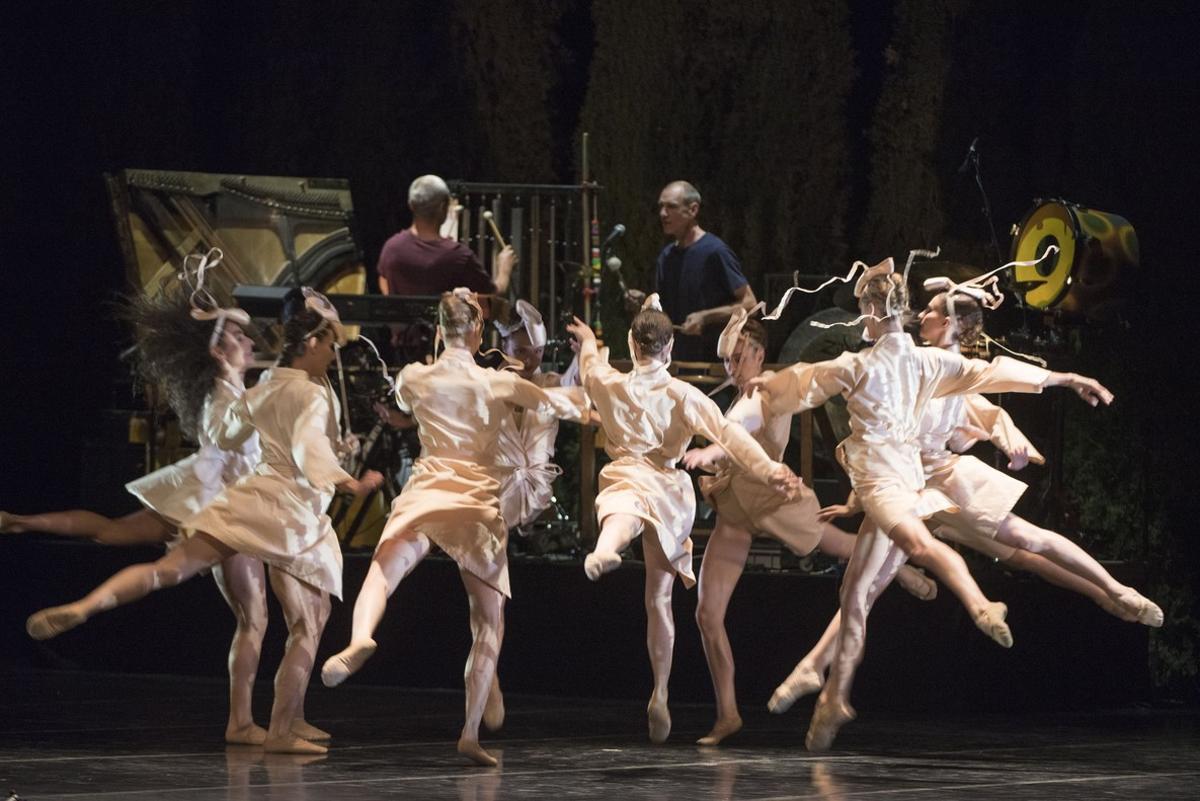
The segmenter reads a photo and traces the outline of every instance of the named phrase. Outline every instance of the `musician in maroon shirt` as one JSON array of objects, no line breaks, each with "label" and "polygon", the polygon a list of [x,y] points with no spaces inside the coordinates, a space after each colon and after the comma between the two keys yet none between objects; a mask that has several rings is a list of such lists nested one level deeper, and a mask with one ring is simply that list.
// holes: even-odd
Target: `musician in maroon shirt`
[{"label": "musician in maroon shirt", "polygon": [[457,240],[441,236],[440,228],[448,215],[451,197],[446,182],[436,175],[425,175],[414,180],[409,189],[408,203],[413,215],[413,225],[388,239],[381,252],[377,266],[380,288],[384,294],[411,295],[437,295],[461,286],[484,294],[501,294],[507,291],[515,261],[515,254],[511,246],[506,246],[495,255],[491,274],[486,270],[472,250]]}]

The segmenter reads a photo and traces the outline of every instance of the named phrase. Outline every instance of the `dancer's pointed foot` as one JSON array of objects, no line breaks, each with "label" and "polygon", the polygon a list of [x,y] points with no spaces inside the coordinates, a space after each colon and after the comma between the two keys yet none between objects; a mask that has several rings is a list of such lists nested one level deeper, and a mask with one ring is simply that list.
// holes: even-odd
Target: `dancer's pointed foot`
[{"label": "dancer's pointed foot", "polygon": [[897,583],[906,591],[920,600],[929,601],[935,599],[937,595],[937,584],[921,571],[909,565],[902,565],[896,575]]},{"label": "dancer's pointed foot", "polygon": [[306,740],[313,741],[327,741],[332,739],[332,735],[328,732],[321,729],[313,725],[302,719],[295,719],[290,728],[291,734],[298,736]]},{"label": "dancer's pointed foot", "polygon": [[342,651],[326,660],[322,668],[321,675],[322,683],[328,687],[336,687],[360,669],[367,659],[375,652],[377,645],[373,639],[367,638],[359,640],[354,640]]},{"label": "dancer's pointed foot", "polygon": [[457,752],[464,757],[475,764],[486,767],[494,767],[498,765],[498,760],[486,751],[477,740],[473,740],[461,737],[457,744]]},{"label": "dancer's pointed foot", "polygon": [[722,740],[740,731],[743,726],[743,722],[739,715],[729,719],[719,718],[715,723],[711,731],[706,735],[698,740],[697,744],[703,746],[715,746],[720,744]]},{"label": "dancer's pointed foot", "polygon": [[1127,589],[1113,596],[1113,601],[1129,614],[1133,615],[1135,620],[1141,624],[1156,628],[1162,626],[1164,618],[1161,608],[1150,600],[1131,588]]},{"label": "dancer's pointed foot", "polygon": [[856,718],[856,713],[847,703],[839,701],[827,701],[823,694],[817,704],[806,737],[806,748],[813,752],[821,752],[829,750],[841,727]]},{"label": "dancer's pointed foot", "polygon": [[45,640],[53,638],[86,622],[87,617],[72,604],[48,608],[35,613],[27,619],[26,628],[28,635],[36,640]]},{"label": "dancer's pointed foot", "polygon": [[485,727],[488,731],[493,732],[500,730],[504,723],[506,712],[503,696],[499,684],[498,679],[494,678],[485,706],[482,720]]},{"label": "dancer's pointed foot", "polygon": [[240,727],[227,726],[225,734],[225,743],[233,745],[249,745],[254,746],[263,745],[267,737],[267,730],[257,725],[252,723],[246,726]]},{"label": "dancer's pointed foot", "polygon": [[669,736],[672,724],[666,698],[653,695],[647,709],[648,720],[649,738],[654,744],[660,744],[666,741]]},{"label": "dancer's pointed foot", "polygon": [[279,737],[268,736],[263,744],[263,748],[266,753],[283,754],[305,754],[316,755],[325,754],[329,751],[327,747],[306,740],[289,732],[287,735]]},{"label": "dancer's pointed foot", "polygon": [[601,552],[597,551],[589,554],[585,557],[584,566],[585,573],[591,581],[596,581],[603,575],[617,568],[621,563],[621,556],[614,552]]},{"label": "dancer's pointed foot", "polygon": [[784,714],[800,698],[819,691],[823,685],[823,679],[821,672],[805,661],[801,661],[785,681],[777,687],[768,703],[768,710],[775,714]]},{"label": "dancer's pointed foot", "polygon": [[973,618],[976,626],[988,636],[1004,648],[1011,648],[1013,644],[1013,639],[1011,631],[1005,621],[1007,613],[1007,606],[1000,602],[990,602],[974,613]]},{"label": "dancer's pointed foot", "polygon": [[1139,622],[1136,612],[1128,609],[1115,601],[1107,595],[1102,595],[1093,599],[1098,606],[1108,613],[1121,620],[1127,622]]},{"label": "dancer's pointed foot", "polygon": [[0,533],[19,533],[24,530],[17,521],[18,516],[4,511],[0,511]]}]

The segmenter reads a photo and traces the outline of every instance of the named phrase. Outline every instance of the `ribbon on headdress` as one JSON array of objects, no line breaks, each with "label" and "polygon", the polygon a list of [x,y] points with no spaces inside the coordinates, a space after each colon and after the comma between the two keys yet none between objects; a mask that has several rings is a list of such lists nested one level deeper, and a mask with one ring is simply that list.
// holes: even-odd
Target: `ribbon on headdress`
[{"label": "ribbon on headdress", "polygon": [[723,359],[729,358],[735,349],[739,338],[746,324],[751,316],[765,309],[765,302],[761,301],[748,310],[743,307],[736,308],[718,339],[717,348],[718,358]]},{"label": "ribbon on headdress", "polygon": [[530,303],[522,299],[516,302],[513,311],[515,318],[507,325],[498,320],[493,323],[503,337],[509,337],[523,326],[533,347],[544,347],[547,341],[547,332],[541,313]]},{"label": "ribbon on headdress", "polygon": [[205,278],[208,271],[218,266],[223,258],[223,252],[218,248],[214,247],[204,254],[190,254],[184,257],[178,278],[190,290],[189,299],[191,318],[202,321],[214,320],[215,324],[210,337],[209,348],[217,346],[228,320],[243,326],[249,325],[251,320],[247,312],[238,308],[222,308],[205,286]]},{"label": "ribbon on headdress", "polygon": [[814,288],[807,288],[799,285],[799,271],[795,271],[793,275],[793,286],[786,291],[783,297],[772,312],[763,316],[763,320],[772,321],[779,319],[794,293],[814,294],[835,283],[848,283],[852,280],[854,275],[860,267],[867,267],[862,261],[855,261],[846,276],[834,276]]},{"label": "ribbon on headdress", "polygon": [[651,293],[645,298],[641,307],[641,311],[650,310],[663,311],[659,295],[658,293]]},{"label": "ribbon on headdress", "polygon": [[302,292],[305,299],[305,307],[316,312],[321,316],[322,320],[314,329],[304,335],[304,339],[316,335],[328,327],[332,329],[336,343],[339,347],[347,343],[348,337],[346,330],[340,319],[340,315],[330,300],[323,294],[309,287],[303,287]]},{"label": "ribbon on headdress", "polygon": [[[1001,305],[1005,297],[999,286],[999,273],[1016,266],[1033,266],[1059,250],[1058,246],[1050,245],[1038,259],[1009,262],[983,274],[959,283],[955,282],[947,276],[936,276],[926,279],[922,287],[927,291],[940,293],[944,292],[947,296],[946,306],[947,314],[955,331],[958,332],[958,323],[952,295],[961,294],[973,298],[983,307],[990,310],[995,310]],[[1015,351],[989,336],[985,331],[980,331],[981,336],[988,346],[993,345],[1014,356],[1020,357],[1045,367],[1048,362],[1040,357]]]}]

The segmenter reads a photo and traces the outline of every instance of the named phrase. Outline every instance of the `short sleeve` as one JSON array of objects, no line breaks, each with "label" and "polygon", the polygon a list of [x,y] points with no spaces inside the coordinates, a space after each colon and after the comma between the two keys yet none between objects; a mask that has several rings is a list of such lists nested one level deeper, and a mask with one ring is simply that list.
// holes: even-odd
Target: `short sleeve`
[{"label": "short sleeve", "polygon": [[748,281],[743,272],[741,262],[728,246],[722,244],[709,258],[709,266],[719,275],[721,283],[730,294],[741,287],[747,285]]}]

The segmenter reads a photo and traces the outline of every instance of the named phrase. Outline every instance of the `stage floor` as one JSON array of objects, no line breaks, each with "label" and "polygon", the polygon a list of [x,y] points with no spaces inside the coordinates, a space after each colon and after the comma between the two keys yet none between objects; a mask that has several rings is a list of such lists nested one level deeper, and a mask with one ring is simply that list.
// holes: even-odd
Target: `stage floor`
[{"label": "stage floor", "polygon": [[[865,708],[828,755],[812,756],[802,746],[811,700],[781,718],[757,709],[743,709],[747,727],[720,749],[694,746],[712,720],[706,706],[676,705],[672,737],[664,747],[648,744],[641,704],[510,696],[504,731],[483,738],[502,763],[499,769],[481,769],[461,762],[452,748],[461,722],[462,693],[347,686],[332,690],[314,686],[308,699],[308,718],[336,735],[327,757],[266,756],[259,748],[222,745],[226,686],[212,679],[90,673],[12,671],[0,673],[6,691],[0,733],[0,790],[31,800],[121,798],[174,799],[451,799],[473,801],[540,798],[690,799],[1057,799],[1113,798],[1196,799],[1200,772],[1200,710],[1138,710],[1045,716],[875,717]],[[255,700],[259,722],[266,720],[270,688],[263,681]]]}]

